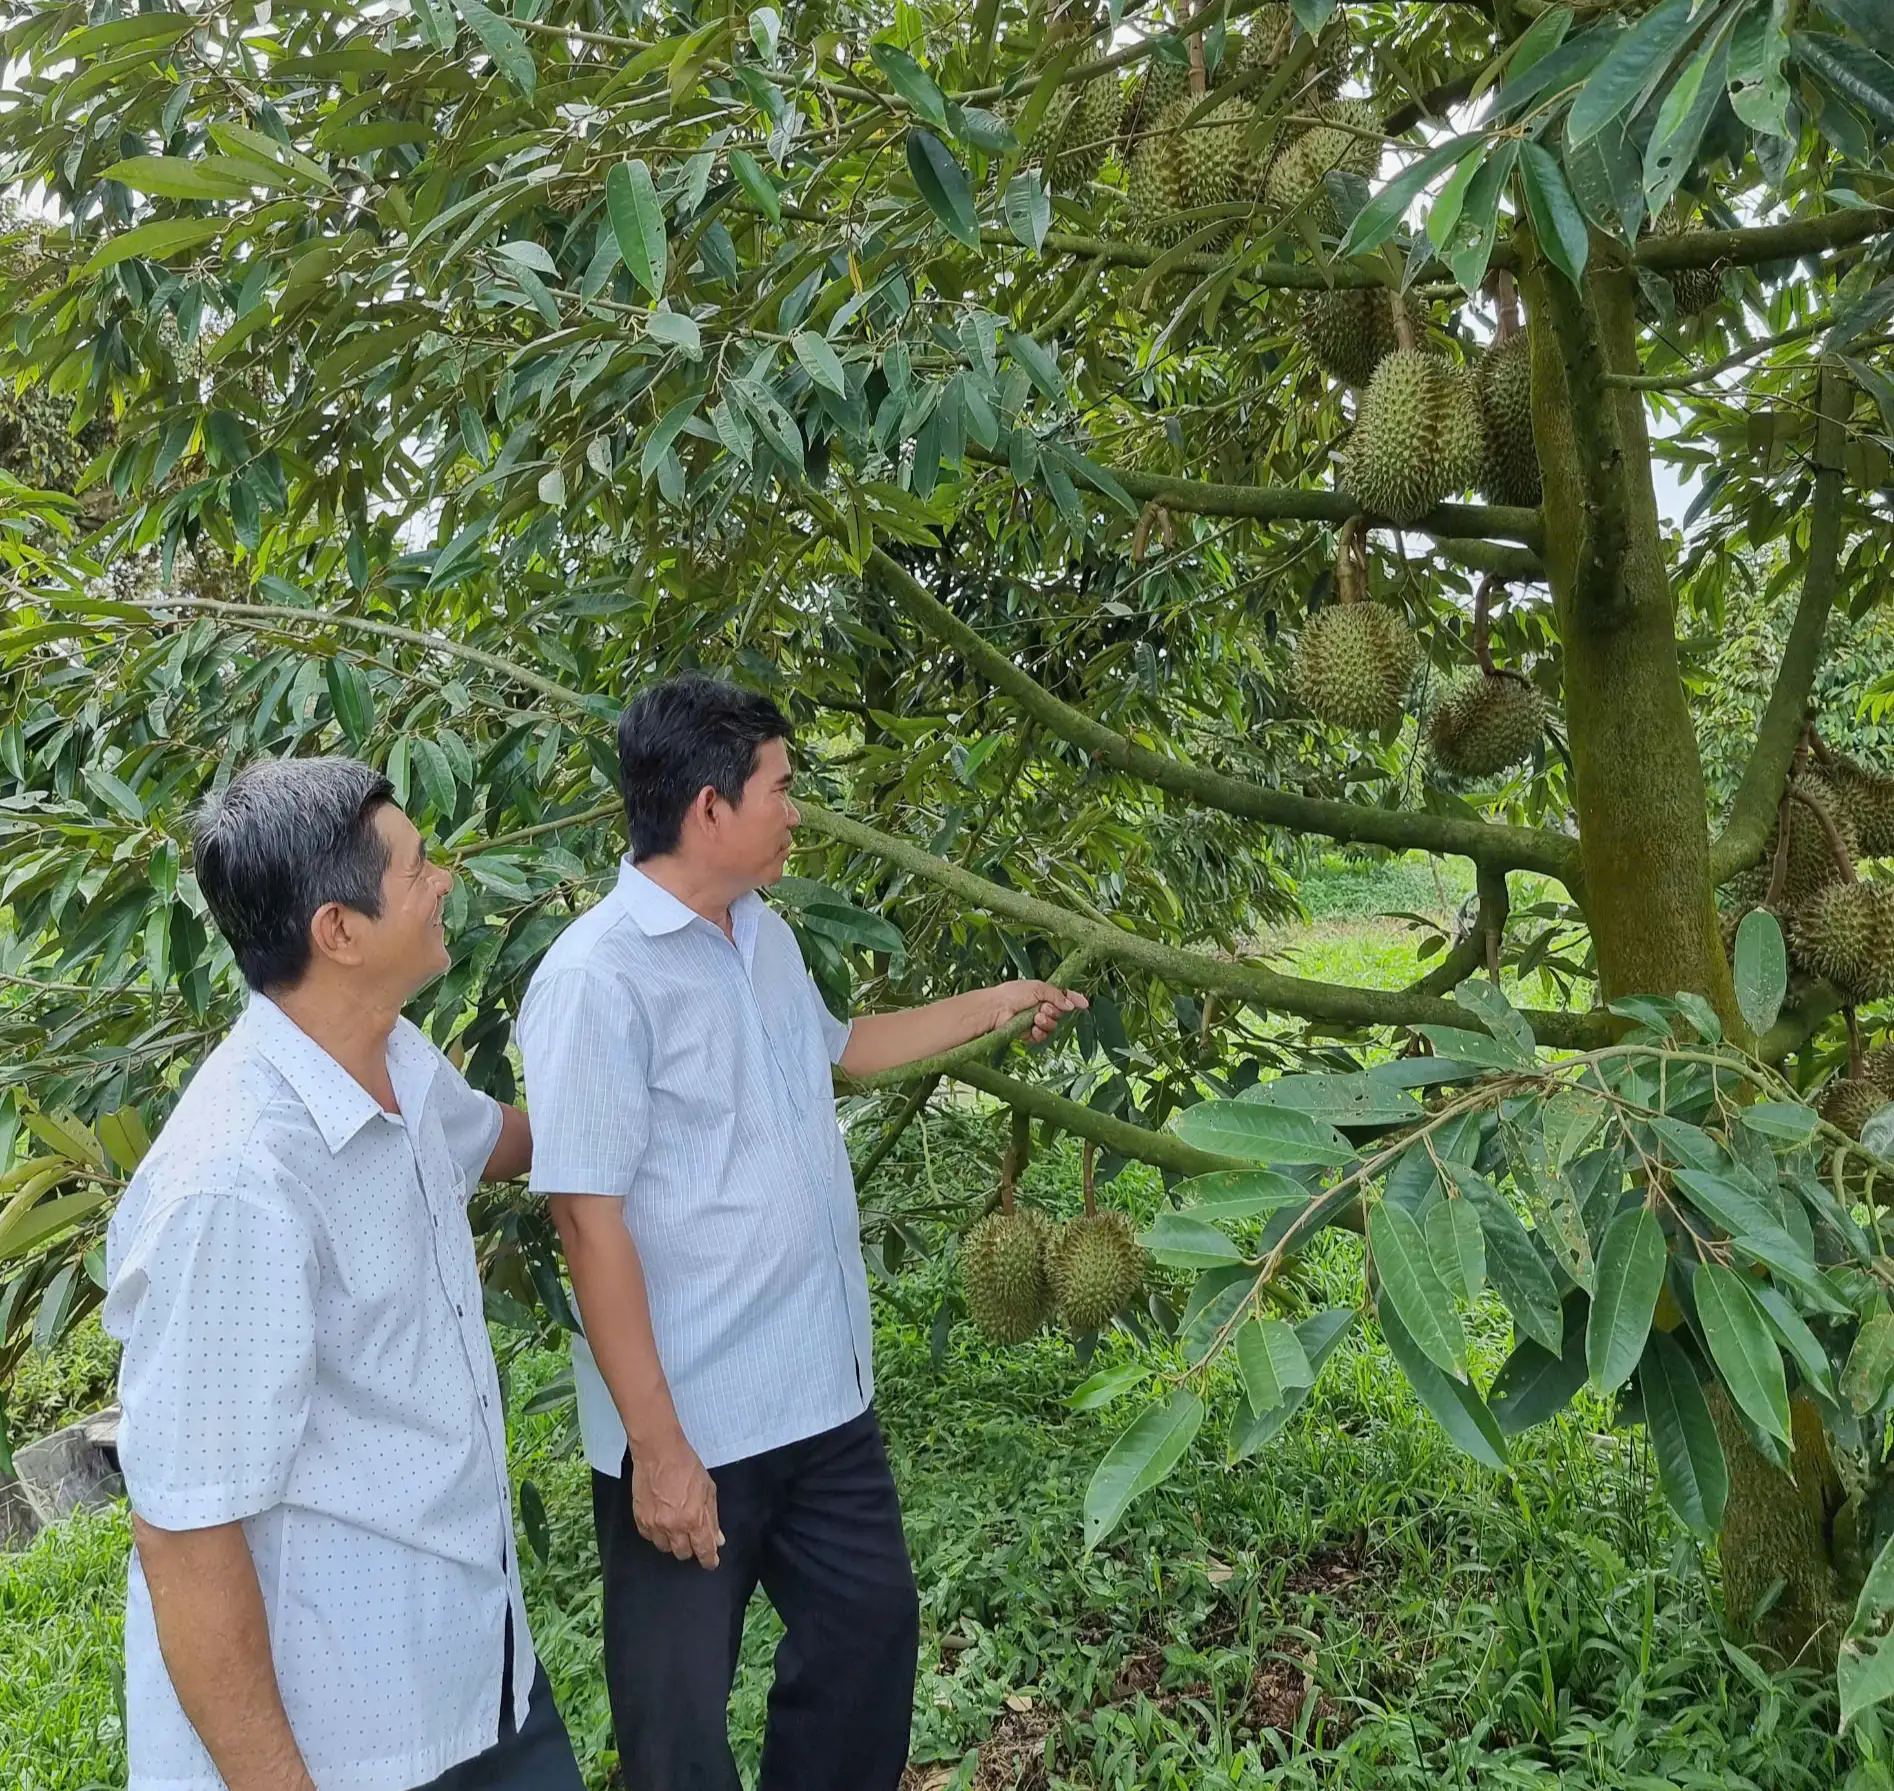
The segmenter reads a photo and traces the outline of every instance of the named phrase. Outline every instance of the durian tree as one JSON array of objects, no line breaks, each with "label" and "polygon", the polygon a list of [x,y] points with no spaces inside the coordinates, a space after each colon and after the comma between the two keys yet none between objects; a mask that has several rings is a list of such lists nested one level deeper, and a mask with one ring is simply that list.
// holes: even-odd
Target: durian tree
[{"label": "durian tree", "polygon": [[[1086,980],[1095,1010],[1069,1047],[1022,1066],[997,1038],[849,1100],[875,1266],[894,1276],[942,1214],[872,1178],[944,1076],[1012,1109],[997,1213],[960,1213],[967,1308],[995,1338],[1130,1325],[1149,1359],[1090,1396],[1147,1389],[1086,1502],[1094,1544],[1227,1404],[1231,1455],[1254,1458],[1295,1411],[1355,1312],[1295,1313],[1289,1268],[1326,1227],[1364,1234],[1363,1306],[1428,1410],[1499,1475],[1509,1433],[1560,1411],[1587,1379],[1647,1430],[1671,1503],[1721,1550],[1727,1603],[1789,1656],[1838,1659],[1845,1719],[1887,1696],[1894,1272],[1880,1234],[1894,1076],[1874,1030],[1894,990],[1894,757],[1876,757],[1891,529],[1894,62],[1875,0],[1134,7],[714,7],[598,0],[218,7],[0,3],[6,403],[1,412],[0,1033],[18,1070],[0,1106],[0,1352],[50,1338],[96,1300],[98,1226],[173,1092],[241,995],[180,851],[190,803],[252,753],[344,749],[375,761],[459,865],[454,965],[419,1016],[483,1084],[508,1094],[510,1020],[534,962],[616,853],[609,718],[641,678],[705,664],[766,685],[799,724],[808,847],[781,896],[835,1001],[911,1000],[1011,967]],[[1362,990],[1282,974],[1249,945],[1309,851],[1334,846],[1470,861],[1478,902],[1411,988]],[[523,1201],[479,1210],[492,1310],[569,1321],[549,1234]],[[1014,1190],[1036,1126],[1086,1141],[1087,1216],[1056,1234]],[[1180,1205],[1139,1242],[1110,1210],[1111,1171],[1133,1157],[1162,1168]],[[1764,614],[1767,661],[1751,708],[1714,669],[1728,617]],[[1498,1380],[1476,1384],[1460,1313],[1490,1287],[1516,1329]]]}]

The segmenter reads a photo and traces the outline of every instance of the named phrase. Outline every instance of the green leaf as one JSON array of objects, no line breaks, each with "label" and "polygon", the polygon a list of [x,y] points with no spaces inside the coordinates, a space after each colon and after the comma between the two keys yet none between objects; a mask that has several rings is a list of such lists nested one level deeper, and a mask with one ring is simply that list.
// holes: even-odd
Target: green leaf
[{"label": "green leaf", "polygon": [[1435,1274],[1420,1225],[1403,1208],[1385,1199],[1375,1206],[1368,1221],[1368,1241],[1383,1298],[1378,1304],[1391,1304],[1405,1331],[1430,1361],[1459,1380],[1466,1379],[1466,1335],[1449,1293]]},{"label": "green leaf", "polygon": [[1585,1300],[1575,1297],[1565,1311],[1562,1350],[1556,1354],[1532,1337],[1521,1337],[1494,1380],[1489,1393],[1489,1406],[1502,1433],[1509,1438],[1548,1420],[1563,1411],[1587,1380],[1583,1342],[1587,1308]]},{"label": "green leaf", "polygon": [[1161,1483],[1176,1467],[1200,1428],[1205,1411],[1201,1400],[1189,1389],[1179,1388],[1166,1404],[1149,1406],[1119,1435],[1094,1473],[1083,1500],[1084,1548],[1089,1553],[1112,1532],[1133,1500]]},{"label": "green leaf", "polygon": [[1739,22],[1732,36],[1727,74],[1730,103],[1737,117],[1756,131],[1785,140],[1792,135],[1788,115],[1790,91],[1784,68],[1789,49],[1786,20],[1791,10],[1789,0],[1759,0]]},{"label": "green leaf", "polygon": [[1894,1650],[1885,1634],[1875,1634],[1894,1605],[1894,1538],[1883,1546],[1866,1576],[1849,1625],[1840,1644],[1837,1669],[1841,1716],[1840,1727],[1844,1735],[1855,1718],[1894,1695]]},{"label": "green leaf", "polygon": [[935,134],[917,127],[907,133],[906,152],[908,165],[920,194],[936,217],[955,237],[973,247],[979,247],[979,227],[969,176]]},{"label": "green leaf", "polygon": [[1863,1417],[1875,1410],[1886,1397],[1894,1377],[1894,1314],[1883,1311],[1871,1316],[1858,1332],[1841,1376],[1840,1391],[1851,1409]]},{"label": "green leaf", "polygon": [[1355,1152],[1334,1128],[1300,1112],[1245,1101],[1217,1100],[1200,1102],[1177,1113],[1170,1128],[1185,1141],[1205,1151],[1258,1164],[1306,1164],[1337,1166],[1353,1161]]},{"label": "green leaf", "polygon": [[450,820],[456,807],[456,783],[451,763],[441,745],[427,735],[417,734],[410,739],[410,754],[437,822],[443,824]]},{"label": "green leaf", "polygon": [[1087,1412],[1104,1407],[1147,1380],[1153,1372],[1148,1364],[1133,1362],[1109,1367],[1088,1378],[1065,1399],[1066,1407],[1075,1412]]},{"label": "green leaf", "polygon": [[1554,1353],[1562,1350],[1564,1334],[1558,1288],[1536,1244],[1508,1201],[1489,1181],[1449,1160],[1447,1166],[1457,1186],[1478,1211],[1485,1244],[1484,1255],[1488,1277],[1520,1331]]},{"label": "green leaf", "polygon": [[1797,32],[1791,34],[1790,45],[1796,60],[1844,98],[1876,120],[1883,135],[1894,125],[1894,67],[1872,50],[1834,34]]},{"label": "green leaf", "polygon": [[1245,1102],[1296,1110],[1337,1126],[1387,1126],[1415,1121],[1423,1117],[1423,1109],[1409,1091],[1367,1073],[1289,1075],[1258,1083],[1238,1097]]},{"label": "green leaf", "polygon": [[1005,189],[1002,204],[1008,227],[1020,243],[1038,253],[1042,248],[1050,225],[1052,214],[1050,196],[1035,172],[1022,171],[1012,176]]},{"label": "green leaf", "polygon": [[1798,1103],[1767,1101],[1738,1109],[1738,1118],[1744,1126],[1768,1138],[1784,1140],[1796,1144],[1805,1143],[1814,1136],[1819,1123],[1818,1115],[1811,1109]]},{"label": "green leaf", "polygon": [[681,349],[689,361],[700,361],[703,353],[701,330],[695,319],[686,313],[673,311],[666,308],[654,308],[646,318],[646,333],[655,340]]},{"label": "green leaf", "polygon": [[1665,1272],[1666,1252],[1661,1225],[1649,1209],[1641,1206],[1614,1218],[1605,1235],[1596,1258],[1593,1297],[1587,1329],[1586,1352],[1592,1384],[1609,1393],[1627,1381],[1643,1353]]},{"label": "green leaf", "polygon": [[1673,1173],[1673,1181],[1689,1195],[1692,1202],[1703,1214],[1732,1235],[1764,1236],[1781,1228],[1781,1215],[1767,1206],[1754,1190],[1741,1185],[1728,1175],[1702,1169],[1679,1167]]},{"label": "green leaf", "polygon": [[454,9],[468,26],[506,80],[523,94],[532,95],[536,85],[536,69],[530,50],[513,26],[478,0],[453,0]]},{"label": "green leaf", "polygon": [[1305,1350],[1295,1330],[1280,1319],[1254,1319],[1242,1327],[1236,1338],[1237,1361],[1252,1413],[1268,1412],[1283,1403],[1290,1393],[1313,1385],[1314,1375]]},{"label": "green leaf", "polygon": [[754,205],[774,222],[782,222],[781,190],[748,152],[734,149],[729,152],[730,166],[741,188]]},{"label": "green leaf", "polygon": [[792,336],[792,346],[797,359],[815,384],[842,398],[847,396],[846,374],[840,359],[826,339],[815,331],[804,329]]},{"label": "green leaf", "polygon": [[1199,1269],[1244,1261],[1244,1253],[1227,1235],[1215,1226],[1188,1214],[1171,1212],[1160,1214],[1140,1240],[1149,1253],[1168,1266]]},{"label": "green leaf", "polygon": [[1069,394],[1055,357],[1032,337],[1010,329],[1005,336],[1008,352],[1016,364],[1024,368],[1036,387],[1051,401],[1062,408],[1069,404]]},{"label": "green leaf", "polygon": [[1504,1472],[1510,1463],[1505,1438],[1484,1400],[1470,1385],[1441,1371],[1410,1336],[1392,1307],[1383,1307],[1378,1316],[1389,1349],[1420,1400],[1455,1445],[1485,1465]]},{"label": "green leaf", "polygon": [[668,409],[645,442],[640,459],[640,481],[648,483],[662,461],[697,410],[701,395],[693,393],[679,400]]},{"label": "green leaf", "polygon": [[944,95],[924,68],[904,51],[887,42],[877,42],[870,47],[870,57],[896,91],[916,113],[941,131],[949,128]]},{"label": "green leaf", "polygon": [[1734,956],[1735,999],[1746,1023],[1759,1038],[1775,1024],[1787,991],[1787,952],[1780,924],[1774,915],[1758,907],[1744,916],[1737,929]]},{"label": "green leaf", "polygon": [[126,259],[137,258],[162,259],[183,249],[195,248],[220,237],[228,225],[228,219],[220,218],[176,218],[153,221],[111,236],[93,254],[80,271],[86,276],[99,273]]},{"label": "green leaf", "polygon": [[114,181],[151,196],[180,199],[211,200],[247,197],[256,186],[276,187],[293,184],[288,173],[238,158],[208,155],[194,158],[143,155],[127,158],[104,169],[99,178]]},{"label": "green leaf", "polygon": [[1644,188],[1653,215],[1667,205],[1693,164],[1709,121],[1724,96],[1730,26],[1735,14],[1726,14],[1724,22],[1713,28],[1707,42],[1665,95],[1647,148],[1644,166]]},{"label": "green leaf", "polygon": [[1512,1073],[1537,1067],[1530,1054],[1523,1054],[1511,1041],[1476,1032],[1434,1025],[1423,1025],[1417,1029],[1432,1044],[1437,1058]]},{"label": "green leaf", "polygon": [[1186,1209],[1190,1216],[1215,1224],[1271,1216],[1281,1210],[1306,1206],[1314,1196],[1309,1188],[1295,1178],[1271,1170],[1219,1171],[1186,1180],[1174,1192],[1190,1203]]},{"label": "green leaf", "polygon": [[1692,0],[1664,0],[1626,33],[1581,88],[1566,119],[1565,134],[1567,145],[1580,145],[1629,108],[1638,95],[1653,87],[1697,25]]},{"label": "green leaf", "polygon": [[1325,1363],[1346,1334],[1356,1314],[1349,1308],[1332,1308],[1313,1314],[1293,1327],[1310,1367],[1311,1385],[1290,1389],[1280,1405],[1258,1413],[1245,1401],[1233,1428],[1230,1457],[1233,1462],[1245,1459],[1267,1444],[1307,1401],[1314,1380],[1320,1376]]},{"label": "green leaf", "polygon": [[1786,1297],[1774,1287],[1759,1285],[1752,1289],[1772,1329],[1797,1366],[1805,1381],[1832,1404],[1838,1402],[1832,1369],[1827,1352]]},{"label": "green leaf", "polygon": [[1787,1445],[1790,1440],[1790,1417],[1786,1382],[1780,1350],[1755,1298],[1742,1277],[1718,1263],[1706,1262],[1698,1266],[1692,1285],[1699,1324],[1711,1356],[1734,1402],[1760,1429]]},{"label": "green leaf", "polygon": [[1706,1540],[1721,1528],[1728,1491],[1727,1468],[1722,1448],[1695,1368],[1678,1344],[1661,1332],[1652,1334],[1639,1367],[1639,1386],[1646,1427],[1657,1463],[1660,1483],[1672,1508],[1692,1531]]},{"label": "green leaf", "polygon": [[607,210],[621,258],[633,277],[654,298],[662,293],[667,273],[668,247],[663,215],[648,166],[641,159],[615,164],[607,173],[605,187]]},{"label": "green leaf", "polygon": [[1456,1298],[1477,1299],[1485,1284],[1486,1272],[1483,1230],[1477,1207],[1464,1197],[1437,1200],[1427,1213],[1423,1229],[1430,1263],[1442,1285]]},{"label": "green leaf", "polygon": [[336,657],[329,660],[325,668],[325,678],[336,720],[353,749],[359,753],[372,731],[374,723],[374,701],[368,681],[358,668],[344,658]]},{"label": "green leaf", "polygon": [[1589,251],[1589,231],[1556,160],[1543,145],[1529,140],[1521,145],[1520,165],[1527,207],[1540,248],[1574,286],[1581,282]]},{"label": "green leaf", "polygon": [[1484,137],[1477,133],[1457,136],[1419,159],[1384,186],[1354,218],[1337,253],[1344,260],[1379,246],[1398,230],[1407,207],[1440,171],[1459,162],[1462,158],[1483,151]]},{"label": "green leaf", "polygon": [[550,1561],[550,1538],[547,1514],[543,1499],[535,1482],[529,1478],[522,1478],[519,1488],[519,1502],[521,1522],[529,1547],[542,1566]]}]

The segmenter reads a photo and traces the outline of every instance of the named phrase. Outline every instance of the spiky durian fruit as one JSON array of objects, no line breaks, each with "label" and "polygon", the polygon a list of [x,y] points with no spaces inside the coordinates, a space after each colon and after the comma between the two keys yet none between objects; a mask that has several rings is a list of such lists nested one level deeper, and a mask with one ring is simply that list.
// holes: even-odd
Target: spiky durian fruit
[{"label": "spiky durian fruit", "polygon": [[[1784,907],[1794,912],[1822,889],[1837,882],[1843,874],[1823,824],[1805,801],[1790,801],[1788,862],[1783,895]],[[1818,802],[1833,821],[1850,861],[1859,856],[1859,842],[1845,807],[1835,789],[1825,778],[1812,772],[1802,774],[1797,786]],[[1772,829],[1765,846],[1762,867],[1767,873],[1773,870],[1780,834],[1780,826]]]},{"label": "spiky durian fruit", "polygon": [[992,1341],[1003,1344],[1020,1343],[1032,1335],[1047,1315],[1050,1295],[1046,1259],[1050,1228],[1042,1214],[1021,1207],[1011,1213],[995,1212],[977,1222],[962,1239],[959,1268],[968,1311],[977,1327]]},{"label": "spiky durian fruit", "polygon": [[[1675,309],[1679,316],[1695,315],[1718,303],[1722,296],[1721,279],[1712,269],[1691,267],[1671,270],[1666,276],[1672,292]],[[1685,233],[1689,227],[1688,221],[1675,207],[1668,208],[1653,221],[1653,232],[1660,236],[1672,236]]]},{"label": "spiky durian fruit", "polygon": [[1861,854],[1870,858],[1894,855],[1894,776],[1876,772],[1848,758],[1839,758],[1824,768],[1824,777],[1834,791],[1841,812],[1853,827]]},{"label": "spiky durian fruit", "polygon": [[[1051,184],[1066,191],[1080,187],[1097,175],[1117,137],[1124,100],[1115,77],[1101,76],[1080,84],[1068,84],[1055,93],[1026,147],[1026,159],[1043,167]],[[1110,47],[1101,42],[1086,50],[1073,66],[1080,67],[1102,59]]]},{"label": "spiky durian fruit", "polygon": [[1882,1045],[1867,1053],[1863,1065],[1862,1076],[1890,1097],[1894,1099],[1894,1041]]},{"label": "spiky durian fruit", "polygon": [[1245,101],[1230,100],[1199,117],[1191,118],[1196,101],[1179,108],[1179,126],[1175,147],[1179,189],[1185,210],[1231,204],[1252,194],[1258,179],[1258,158],[1250,137],[1255,112]]},{"label": "spiky durian fruit", "polygon": [[1047,1257],[1050,1284],[1060,1318],[1069,1330],[1080,1335],[1101,1329],[1136,1296],[1143,1282],[1146,1257],[1123,1214],[1101,1213],[1076,1218],[1056,1232]]},{"label": "spiky durian fruit", "polygon": [[1295,660],[1295,679],[1303,703],[1319,721],[1358,732],[1374,732],[1399,721],[1419,655],[1418,645],[1406,623],[1389,608],[1371,601],[1340,603],[1318,612],[1302,628]]},{"label": "spiky durian fruit", "polygon": [[[1309,356],[1327,373],[1351,387],[1366,388],[1380,362],[1398,348],[1387,288],[1336,289],[1313,294],[1300,308],[1296,331]],[[1425,315],[1419,304],[1402,296],[1400,302],[1416,335],[1425,327]]]},{"label": "spiky durian fruit", "polygon": [[1484,450],[1479,489],[1493,503],[1533,507],[1543,500],[1543,486],[1532,426],[1530,342],[1522,333],[1491,345],[1474,370],[1474,389],[1484,431]]},{"label": "spiky durian fruit", "polygon": [[1122,155],[1128,159],[1135,145],[1150,133],[1157,119],[1172,102],[1189,94],[1189,73],[1186,67],[1167,61],[1153,54],[1123,89],[1119,128]]},{"label": "spiky durian fruit", "polygon": [[1428,729],[1429,744],[1436,764],[1454,778],[1473,779],[1496,775],[1529,758],[1543,736],[1546,704],[1541,692],[1527,679],[1518,673],[1478,671],[1449,691],[1435,708]]},{"label": "spiky durian fruit", "polygon": [[[1293,12],[1287,4],[1271,3],[1259,9],[1247,34],[1244,67],[1259,66],[1273,71],[1287,57],[1295,43],[1297,27]],[[1319,99],[1334,99],[1346,79],[1351,46],[1345,20],[1337,19],[1335,28],[1319,43],[1315,67],[1303,78],[1312,82]]]},{"label": "spiky durian fruit", "polygon": [[1445,359],[1418,351],[1397,351],[1381,360],[1366,391],[1342,463],[1343,488],[1367,510],[1396,523],[1413,523],[1449,494],[1466,488],[1476,477],[1485,452],[1485,435],[1469,380]]},{"label": "spiky durian fruit", "polygon": [[1858,1139],[1867,1121],[1889,1103],[1890,1095],[1871,1080],[1843,1078],[1832,1082],[1819,1099],[1818,1108],[1822,1118],[1853,1138]]},{"label": "spiky durian fruit", "polygon": [[1350,100],[1324,104],[1321,114],[1330,121],[1306,130],[1278,151],[1270,163],[1264,187],[1265,205],[1279,217],[1302,210],[1319,228],[1333,233],[1340,224],[1327,190],[1326,176],[1332,169],[1371,178],[1380,164],[1379,114],[1369,101]]},{"label": "spiky durian fruit", "polygon": [[1857,881],[1833,883],[1818,891],[1796,913],[1790,931],[1790,946],[1799,965],[1830,983],[1848,1001],[1855,1004],[1894,997],[1894,887]]},{"label": "spiky durian fruit", "polygon": [[1192,102],[1187,95],[1171,102],[1139,139],[1127,171],[1127,202],[1131,234],[1143,240],[1159,244],[1173,240],[1181,233],[1180,216],[1186,207],[1178,148],[1182,122]]}]

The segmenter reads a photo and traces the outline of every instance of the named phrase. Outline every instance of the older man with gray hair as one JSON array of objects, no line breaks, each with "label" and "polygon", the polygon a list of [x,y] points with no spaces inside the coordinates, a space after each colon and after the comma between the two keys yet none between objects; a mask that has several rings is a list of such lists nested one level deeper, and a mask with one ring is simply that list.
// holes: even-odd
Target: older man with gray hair
[{"label": "older man with gray hair", "polygon": [[126,1692],[131,1791],[581,1791],[571,1747],[528,1637],[513,1537],[502,1405],[465,1205],[474,1182],[522,1175],[531,1155],[525,1116],[474,1091],[401,1009],[448,966],[441,911],[452,883],[377,771],[344,758],[257,762],[204,808],[195,839],[196,880],[253,994],[239,1022],[199,1068],[123,1199],[110,1227],[105,1325],[122,1343],[120,1449],[135,1533],[126,1622]]}]

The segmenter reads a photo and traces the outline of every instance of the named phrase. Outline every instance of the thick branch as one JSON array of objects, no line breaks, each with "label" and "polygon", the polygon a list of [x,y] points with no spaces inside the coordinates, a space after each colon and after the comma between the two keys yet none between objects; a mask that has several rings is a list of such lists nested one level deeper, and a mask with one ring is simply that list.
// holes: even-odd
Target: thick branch
[{"label": "thick branch", "polygon": [[[802,803],[803,825],[939,886],[965,902],[1047,934],[1089,947],[1097,956],[1133,966],[1177,986],[1235,997],[1261,1010],[1277,1010],[1332,1025],[1354,1027],[1440,1025],[1469,1029],[1477,1024],[1466,1009],[1440,999],[1310,981],[1162,943],[1003,886],[955,866],[913,844],[810,803]],[[1541,1041],[1566,1048],[1601,1042],[1610,1035],[1607,1016],[1540,1013],[1527,1015]]]},{"label": "thick branch", "polygon": [[1846,378],[1834,363],[1824,363],[1819,380],[1815,459],[1816,471],[1803,590],[1757,737],[1726,824],[1711,850],[1711,880],[1718,885],[1759,858],[1803,729],[1836,588],[1842,529],[1844,424],[1853,398]]},{"label": "thick branch", "polygon": [[1575,860],[1574,842],[1553,832],[1306,797],[1206,770],[1140,746],[1051,693],[932,596],[884,550],[875,549],[867,567],[903,610],[929,635],[956,650],[969,665],[1053,733],[1114,768],[1182,798],[1267,824],[1338,839],[1464,856],[1476,863],[1535,870],[1564,881]]},{"label": "thick branch", "polygon": [[918,1081],[895,1115],[886,1126],[854,1178],[856,1190],[859,1195],[927,1103],[941,1080],[940,1075],[926,1075]]},{"label": "thick branch", "polygon": [[1402,991],[1409,995],[1443,996],[1467,980],[1495,957],[1507,923],[1510,901],[1506,876],[1503,870],[1482,866],[1477,875],[1478,904],[1475,921],[1466,938],[1451,948],[1439,965]]}]

